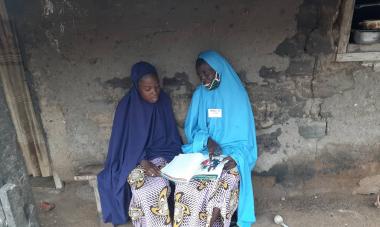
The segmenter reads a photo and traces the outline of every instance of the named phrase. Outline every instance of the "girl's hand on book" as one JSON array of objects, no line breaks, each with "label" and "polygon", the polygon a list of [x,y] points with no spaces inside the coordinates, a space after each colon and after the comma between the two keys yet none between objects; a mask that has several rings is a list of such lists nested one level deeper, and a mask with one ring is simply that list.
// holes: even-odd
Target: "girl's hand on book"
[{"label": "girl's hand on book", "polygon": [[230,156],[227,157],[223,159],[223,161],[227,161],[227,163],[225,164],[223,169],[225,170],[229,170],[233,168],[237,165],[234,159]]},{"label": "girl's hand on book", "polygon": [[219,145],[219,144],[216,143],[213,139],[209,138],[208,137],[207,147],[208,145],[209,156],[209,160],[211,161],[213,156],[216,156],[221,155],[222,151]]},{"label": "girl's hand on book", "polygon": [[145,174],[148,176],[154,177],[155,176],[160,176],[160,169],[155,165],[151,162],[147,160],[142,160],[140,163],[140,164],[143,168],[145,170]]}]

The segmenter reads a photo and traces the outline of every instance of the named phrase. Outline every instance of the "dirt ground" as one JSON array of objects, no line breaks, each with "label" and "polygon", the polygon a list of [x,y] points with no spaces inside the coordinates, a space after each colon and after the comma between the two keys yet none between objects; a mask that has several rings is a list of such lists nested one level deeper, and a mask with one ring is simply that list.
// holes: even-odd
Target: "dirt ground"
[{"label": "dirt ground", "polygon": [[[255,186],[256,210],[257,222],[252,226],[259,227],[273,227],[278,226],[273,221],[273,217],[277,214],[281,215],[289,227],[380,227],[380,210],[373,205],[376,195],[352,195],[352,191],[356,186],[358,179],[340,177],[330,177],[316,178],[295,187],[291,185],[284,186],[279,184],[274,183],[274,179],[263,177],[256,177],[254,182]],[[37,205],[42,201],[54,203],[56,207],[50,211],[39,210],[39,215],[42,227],[94,227],[101,226],[97,215],[95,201],[91,187],[87,184],[83,182],[70,182],[65,185],[64,191],[58,191],[52,188],[40,187],[32,187]],[[129,224],[124,226],[133,226]]]}]

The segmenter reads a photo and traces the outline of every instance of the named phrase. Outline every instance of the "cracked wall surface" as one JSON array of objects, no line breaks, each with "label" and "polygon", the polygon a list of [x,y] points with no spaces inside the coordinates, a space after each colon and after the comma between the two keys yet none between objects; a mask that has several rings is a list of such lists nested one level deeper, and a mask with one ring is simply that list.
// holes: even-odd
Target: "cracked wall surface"
[{"label": "cracked wall surface", "polygon": [[273,175],[281,182],[293,179],[307,179],[317,174],[337,173],[366,163],[380,160],[379,141],[380,134],[379,91],[380,75],[355,63],[334,63],[339,16],[340,0],[303,0],[175,1],[103,1],[98,0],[66,1],[54,0],[24,3],[20,0],[13,0],[9,5],[9,9],[16,19],[23,47],[26,68],[31,79],[30,85],[36,95],[48,141],[54,167],[63,179],[70,180],[78,166],[103,162],[106,154],[113,114],[117,101],[127,92],[131,85],[129,74],[131,65],[140,60],[149,61],[156,65],[161,78],[161,85],[171,96],[178,125],[182,129],[192,92],[199,82],[194,69],[195,58],[201,50],[212,49],[220,51],[229,59],[244,83],[249,94],[255,115],[259,156],[255,172],[259,175]]}]

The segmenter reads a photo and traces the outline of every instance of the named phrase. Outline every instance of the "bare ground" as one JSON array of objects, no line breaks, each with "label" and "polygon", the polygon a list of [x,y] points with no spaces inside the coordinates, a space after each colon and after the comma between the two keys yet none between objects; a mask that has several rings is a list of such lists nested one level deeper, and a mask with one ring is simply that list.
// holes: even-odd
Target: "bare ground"
[{"label": "bare ground", "polygon": [[[279,225],[274,224],[273,218],[276,214],[280,214],[284,219],[286,224],[290,227],[344,227],[348,226],[353,227],[380,227],[380,209],[374,207],[375,195],[352,195],[352,192],[356,185],[359,179],[341,176],[333,177],[317,177],[309,181],[301,183],[296,186],[289,185],[285,186],[275,183],[274,179],[266,177],[255,177],[255,186],[256,210],[257,222],[252,226],[263,227],[274,227]],[[67,226],[74,227],[95,227],[100,226],[93,194],[92,189],[88,184],[81,182],[71,182],[66,184],[64,191],[58,191],[54,189],[35,187],[33,188],[35,199],[38,204],[42,201],[52,202],[56,205],[55,209],[48,211],[44,211],[40,210],[39,215],[42,226],[47,227],[63,227]]]}]

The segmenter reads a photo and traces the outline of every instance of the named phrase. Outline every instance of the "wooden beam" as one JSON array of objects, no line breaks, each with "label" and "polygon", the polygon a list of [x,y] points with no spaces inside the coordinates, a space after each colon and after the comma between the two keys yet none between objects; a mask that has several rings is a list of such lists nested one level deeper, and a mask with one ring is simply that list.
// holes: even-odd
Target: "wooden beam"
[{"label": "wooden beam", "polygon": [[355,0],[343,0],[341,10],[342,10],[341,25],[340,23],[339,41],[337,51],[338,54],[346,53],[350,35],[351,29],[352,19],[354,10]]},{"label": "wooden beam", "polygon": [[336,61],[340,62],[344,62],[363,61],[380,61],[380,52],[358,52],[356,53],[349,53],[337,54]]},{"label": "wooden beam", "polygon": [[380,43],[375,43],[377,44],[369,44],[365,45],[361,44],[348,44],[347,51],[347,53],[362,52],[380,52]]},{"label": "wooden beam", "polygon": [[34,176],[51,176],[52,174],[50,163],[50,159],[46,142],[44,137],[42,124],[39,120],[34,109],[30,93],[29,88],[26,82],[25,74],[19,49],[17,38],[14,33],[7,13],[4,0],[0,0],[0,76],[4,89],[5,96],[16,131],[18,143],[24,157],[28,172]]}]

